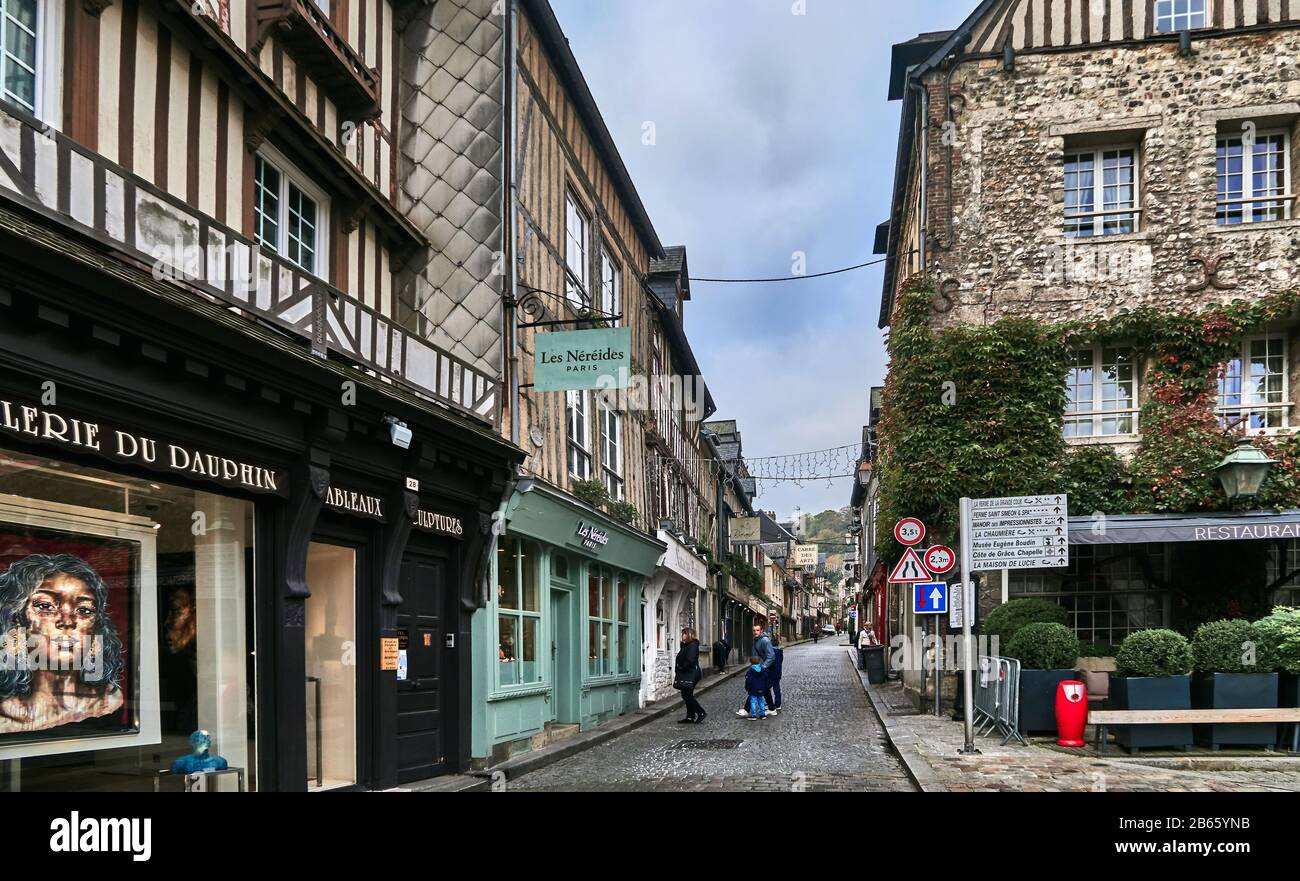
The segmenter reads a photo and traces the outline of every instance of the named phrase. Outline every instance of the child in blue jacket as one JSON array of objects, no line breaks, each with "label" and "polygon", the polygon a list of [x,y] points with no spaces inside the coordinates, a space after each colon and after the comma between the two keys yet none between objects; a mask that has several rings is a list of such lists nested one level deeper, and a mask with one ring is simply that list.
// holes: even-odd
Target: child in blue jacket
[{"label": "child in blue jacket", "polygon": [[749,715],[749,720],[756,720],[766,718],[766,706],[765,695],[767,688],[767,675],[763,668],[761,659],[755,655],[750,657],[750,667],[746,674],[745,688],[748,695]]}]

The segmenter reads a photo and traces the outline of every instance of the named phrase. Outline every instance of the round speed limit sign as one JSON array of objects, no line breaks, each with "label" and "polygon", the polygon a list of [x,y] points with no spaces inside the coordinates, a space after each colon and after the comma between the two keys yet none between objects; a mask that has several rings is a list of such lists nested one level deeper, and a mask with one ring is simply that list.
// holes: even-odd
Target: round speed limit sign
[{"label": "round speed limit sign", "polygon": [[956,556],[952,549],[945,546],[933,546],[926,551],[923,558],[926,568],[936,575],[944,574],[952,570],[956,563]]},{"label": "round speed limit sign", "polygon": [[913,546],[920,543],[924,538],[926,531],[924,524],[916,518],[904,518],[897,523],[894,532],[895,538],[902,544],[906,546]]}]

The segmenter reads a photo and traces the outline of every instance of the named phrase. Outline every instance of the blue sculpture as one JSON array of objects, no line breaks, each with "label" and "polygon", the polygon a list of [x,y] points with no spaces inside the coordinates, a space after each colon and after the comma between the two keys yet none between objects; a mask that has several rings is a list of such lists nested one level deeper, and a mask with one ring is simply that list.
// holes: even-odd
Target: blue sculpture
[{"label": "blue sculpture", "polygon": [[192,733],[189,740],[193,752],[174,761],[170,769],[173,774],[191,774],[212,771],[228,770],[228,763],[226,759],[218,755],[210,754],[212,740],[211,735],[206,731],[200,730]]}]

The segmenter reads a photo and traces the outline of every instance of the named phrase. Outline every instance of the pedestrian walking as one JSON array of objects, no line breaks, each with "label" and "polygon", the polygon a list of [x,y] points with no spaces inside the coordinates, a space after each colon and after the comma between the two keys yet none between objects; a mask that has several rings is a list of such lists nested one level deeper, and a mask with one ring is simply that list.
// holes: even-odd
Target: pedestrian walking
[{"label": "pedestrian walking", "polygon": [[864,627],[859,633],[857,642],[857,646],[859,659],[859,668],[865,670],[866,669],[866,647],[876,644],[874,631]]},{"label": "pedestrian walking", "polygon": [[730,644],[724,635],[713,644],[714,660],[716,671],[719,675],[725,673],[727,661],[731,649]]},{"label": "pedestrian walking", "polygon": [[746,674],[747,712],[749,720],[757,720],[765,718],[767,714],[765,695],[767,684],[767,677],[758,654],[750,657],[750,667]]},{"label": "pedestrian walking", "polygon": [[[770,638],[765,634],[763,623],[756,622],[753,626],[753,656],[759,658],[758,662],[762,668],[762,675],[767,676],[776,657],[774,648]],[[737,716],[744,716],[749,715],[749,702],[747,696],[741,707],[737,712]],[[770,711],[769,715],[777,715],[775,711]],[[767,689],[765,685],[763,691],[765,695]],[[747,686],[749,677],[747,672]]]},{"label": "pedestrian walking", "polygon": [[813,640],[816,645],[819,641],[820,635],[820,628],[817,626],[813,626]]},{"label": "pedestrian walking", "polygon": [[773,634],[771,638],[774,655],[774,661],[768,672],[768,688],[766,694],[767,703],[772,712],[780,711],[782,704],[781,680],[782,676],[783,652],[779,635]]},{"label": "pedestrian walking", "polygon": [[681,691],[686,710],[686,716],[678,724],[699,723],[708,715],[694,696],[694,689],[702,678],[702,671],[699,664],[699,642],[693,629],[684,627],[681,634],[681,645],[675,659],[675,670],[674,687]]}]

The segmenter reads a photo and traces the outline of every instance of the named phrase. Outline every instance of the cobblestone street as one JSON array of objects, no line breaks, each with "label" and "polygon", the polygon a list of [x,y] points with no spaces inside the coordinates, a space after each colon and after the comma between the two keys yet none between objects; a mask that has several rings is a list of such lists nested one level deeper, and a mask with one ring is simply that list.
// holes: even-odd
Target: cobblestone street
[{"label": "cobblestone street", "polygon": [[860,685],[840,637],[792,647],[785,652],[783,680],[783,708],[779,716],[755,723],[735,716],[744,690],[738,677],[699,698],[709,715],[703,725],[677,725],[682,714],[676,712],[609,742],[509,783],[510,791],[648,791],[652,790],[781,791],[913,791],[913,787],[897,759],[890,752],[881,726]]}]

